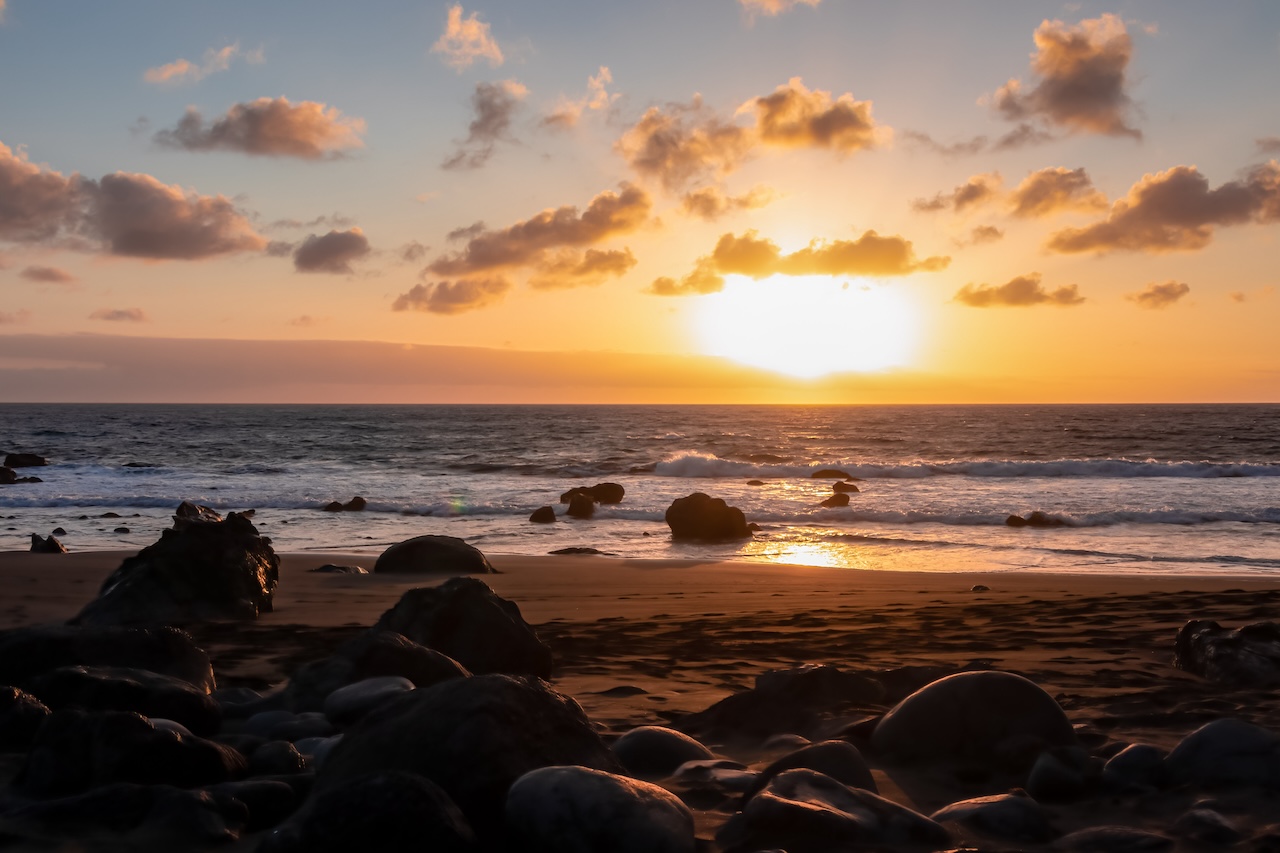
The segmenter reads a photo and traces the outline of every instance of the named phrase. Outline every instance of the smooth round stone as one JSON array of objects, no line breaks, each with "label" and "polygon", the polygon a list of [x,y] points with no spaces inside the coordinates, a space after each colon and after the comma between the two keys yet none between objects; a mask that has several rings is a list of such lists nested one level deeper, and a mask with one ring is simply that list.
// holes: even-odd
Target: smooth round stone
[{"label": "smooth round stone", "polygon": [[327,737],[315,737],[307,738],[297,741],[294,745],[302,755],[308,759],[309,766],[313,769],[319,769],[332,750],[342,741],[344,735],[338,734]]},{"label": "smooth round stone", "polygon": [[675,730],[659,726],[642,726],[629,731],[612,744],[610,748],[614,755],[628,772],[647,778],[662,778],[670,775],[687,761],[713,759],[714,755],[703,745],[689,736]]},{"label": "smooth round stone", "polygon": [[270,710],[254,714],[245,721],[242,729],[242,733],[271,739],[273,730],[282,723],[292,722],[297,716],[292,712],[285,710]]},{"label": "smooth round stone", "polygon": [[414,683],[403,676],[381,676],[367,679],[347,685],[334,691],[324,700],[323,711],[325,717],[335,725],[345,726],[354,723],[371,710],[386,701],[415,688]]},{"label": "smooth round stone", "polygon": [[173,720],[151,717],[150,720],[153,726],[160,731],[168,731],[183,737],[193,737],[192,732],[185,726],[180,723]]}]

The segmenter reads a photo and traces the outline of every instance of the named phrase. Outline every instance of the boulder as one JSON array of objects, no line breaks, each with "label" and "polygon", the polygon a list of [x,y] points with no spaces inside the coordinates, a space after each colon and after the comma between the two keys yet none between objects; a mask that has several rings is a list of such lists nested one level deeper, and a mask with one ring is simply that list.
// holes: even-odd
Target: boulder
[{"label": "boulder", "polygon": [[271,609],[279,571],[279,558],[249,520],[234,511],[221,521],[213,511],[184,502],[175,516],[174,527],[163,532],[159,540],[123,562],[105,581],[97,598],[88,604],[71,623],[86,625],[175,624],[215,620],[251,620]]},{"label": "boulder", "polygon": [[857,849],[883,850],[910,847],[938,850],[951,847],[951,837],[944,827],[922,815],[865,790],[848,787],[818,772],[805,769],[793,769],[782,772],[744,805],[742,811],[730,818],[717,833],[716,840],[727,853],[780,848],[795,853]]},{"label": "boulder", "polygon": [[1032,739],[1046,746],[1066,746],[1075,744],[1075,734],[1064,712],[1047,692],[1027,679],[1005,671],[961,672],[928,684],[900,702],[876,724],[871,740],[872,749],[890,760],[989,764],[1001,755],[1001,746],[1013,739]]},{"label": "boulder", "polygon": [[501,824],[506,795],[513,782],[530,770],[555,765],[576,765],[615,772],[621,769],[577,703],[540,680],[497,675],[483,675],[465,679],[454,679],[408,693],[370,713],[348,731],[324,761],[317,778],[317,791],[332,791],[338,784],[372,773],[398,770],[421,774],[444,789],[481,834],[495,832]]},{"label": "boulder", "polygon": [[16,472],[11,468],[7,466],[0,466],[0,485],[8,485],[16,483],[18,479]]},{"label": "boulder", "polygon": [[847,786],[878,793],[878,789],[867,763],[857,748],[844,740],[829,740],[806,745],[775,760],[763,770],[747,795],[748,799],[779,774],[788,770],[800,768],[817,771]]},{"label": "boulder", "polygon": [[272,740],[262,743],[252,750],[248,756],[250,776],[280,776],[300,773],[306,771],[307,761],[294,744],[286,740]]},{"label": "boulder", "polygon": [[65,666],[100,666],[137,668],[178,678],[207,693],[217,689],[209,657],[186,632],[170,627],[145,628],[133,627],[83,627],[54,625],[24,627],[0,632],[0,683],[23,687],[43,673]]},{"label": "boulder", "polygon": [[715,757],[705,746],[689,736],[669,728],[658,726],[641,726],[627,732],[611,745],[611,751],[628,773],[643,778],[663,778],[672,775],[684,762],[711,759]]},{"label": "boulder", "polygon": [[696,849],[693,814],[673,793],[653,784],[579,766],[554,766],[533,770],[517,779],[507,794],[505,814],[509,834],[520,850],[537,853],[693,853]]},{"label": "boulder", "polygon": [[1067,526],[1067,522],[1063,519],[1037,510],[1030,513],[1025,517],[1015,514],[1009,516],[1006,520],[1006,524],[1011,527],[1056,528]]},{"label": "boulder", "polygon": [[389,547],[378,558],[373,569],[374,573],[426,574],[441,573],[453,575],[494,573],[494,569],[482,552],[457,537],[437,535],[424,535],[409,539]]},{"label": "boulder", "polygon": [[591,519],[594,515],[596,502],[588,495],[583,493],[576,493],[571,496],[568,502],[568,507],[565,514],[570,517],[580,519]]},{"label": "boulder", "polygon": [[1165,766],[1166,752],[1158,747],[1147,744],[1131,744],[1105,762],[1102,772],[1102,781],[1113,788],[1120,790],[1154,790],[1163,786],[1167,778]]},{"label": "boulder", "polygon": [[1174,824],[1175,834],[1196,843],[1219,848],[1228,847],[1242,840],[1243,834],[1219,812],[1208,808],[1197,808],[1184,813]]},{"label": "boulder", "polygon": [[574,495],[580,494],[585,495],[595,502],[603,504],[614,504],[621,503],[625,495],[625,489],[621,484],[610,482],[604,482],[591,487],[574,487],[562,494],[560,498],[560,503],[565,504],[570,503]]},{"label": "boulder", "polygon": [[529,517],[529,521],[535,523],[554,523],[556,520],[556,515],[554,509],[550,506],[542,506],[533,512]]},{"label": "boulder", "polygon": [[331,693],[324,701],[323,711],[327,719],[337,726],[349,726],[377,707],[415,688],[414,683],[408,679],[400,676],[380,676],[349,684]]},{"label": "boulder", "polygon": [[673,539],[682,540],[722,541],[748,538],[752,535],[741,510],[727,505],[723,499],[713,498],[701,492],[697,492],[683,498],[676,498],[665,512],[665,519],[671,530]]},{"label": "boulder", "polygon": [[1175,639],[1175,666],[1213,681],[1239,687],[1271,687],[1280,685],[1280,623],[1272,621],[1254,623],[1231,630],[1223,628],[1215,621],[1191,620],[1180,629]]},{"label": "boulder", "polygon": [[212,785],[205,789],[219,802],[229,799],[242,805],[245,810],[245,830],[252,832],[276,826],[296,810],[305,793],[279,778],[269,779],[246,779]]},{"label": "boulder", "polygon": [[34,696],[14,686],[0,686],[0,753],[9,752],[25,752],[33,740],[38,729],[50,712],[49,708],[42,703]]},{"label": "boulder", "polygon": [[483,582],[474,578],[454,577],[437,587],[409,589],[396,605],[379,618],[373,630],[398,632],[411,640],[447,655],[474,673],[494,673],[525,674],[549,679],[552,667],[552,654],[522,617],[516,604],[497,595]]},{"label": "boulder", "polygon": [[1251,785],[1280,790],[1280,735],[1235,718],[1224,718],[1206,724],[1182,739],[1165,759],[1165,768],[1171,781],[1176,784],[1189,784],[1209,788]]},{"label": "boulder", "polygon": [[1174,840],[1164,835],[1126,826],[1095,826],[1073,832],[1058,839],[1054,844],[1054,848],[1069,853],[1162,853],[1174,847]]},{"label": "boulder", "polygon": [[345,503],[337,501],[333,501],[327,504],[323,507],[324,511],[331,512],[354,512],[363,511],[367,505],[367,500],[360,496],[355,496]]},{"label": "boulder", "polygon": [[10,453],[5,456],[3,466],[10,468],[20,468],[48,466],[48,459],[33,453]]},{"label": "boulder", "polygon": [[855,479],[848,473],[842,470],[830,468],[823,468],[811,473],[810,477],[813,479],[826,479],[849,480]]},{"label": "boulder", "polygon": [[1088,795],[1101,774],[1101,769],[1083,748],[1077,747],[1061,747],[1044,751],[1036,759],[1027,777],[1025,788],[1029,795],[1042,802],[1067,802],[1081,799]]},{"label": "boulder", "polygon": [[840,482],[833,483],[833,491],[837,493],[859,493],[860,489],[854,483]]},{"label": "boulder", "polygon": [[930,819],[940,824],[957,823],[968,829],[1003,841],[1014,842],[1041,843],[1052,840],[1058,834],[1052,826],[1044,809],[1033,799],[1025,795],[1003,794],[975,798],[950,804],[931,815]]},{"label": "boulder", "polygon": [[52,533],[47,537],[42,537],[37,534],[33,533],[31,537],[30,553],[61,554],[67,553],[67,549]]},{"label": "boulder", "polygon": [[822,507],[831,508],[845,507],[849,506],[850,500],[848,493],[838,492],[820,502]]},{"label": "boulder", "polygon": [[[189,501],[184,500],[177,507],[173,516],[175,529],[184,527],[191,523],[210,523],[223,521],[222,517],[212,508]],[[252,512],[239,514],[243,517],[252,517]]]},{"label": "boulder", "polygon": [[71,707],[90,708],[94,710],[133,711],[147,717],[157,717],[178,722],[197,735],[206,736],[216,733],[221,725],[221,709],[215,700],[206,692],[179,678],[134,668],[77,665],[58,668],[32,679],[29,690],[50,708],[56,710]]}]

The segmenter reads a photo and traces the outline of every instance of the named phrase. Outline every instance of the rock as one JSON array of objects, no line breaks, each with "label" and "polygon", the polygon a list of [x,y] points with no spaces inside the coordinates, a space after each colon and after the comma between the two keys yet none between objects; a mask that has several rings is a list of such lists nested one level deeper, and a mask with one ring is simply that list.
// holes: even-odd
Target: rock
[{"label": "rock", "polygon": [[270,612],[279,572],[279,558],[249,520],[234,512],[221,521],[208,509],[184,502],[175,516],[174,527],[163,532],[159,540],[123,562],[105,581],[97,598],[88,604],[71,623],[86,625],[175,624],[212,620],[253,620],[261,613]]},{"label": "rock", "polygon": [[1050,516],[1041,511],[1034,511],[1024,518],[1018,514],[1010,515],[1006,520],[1006,524],[1011,527],[1057,528],[1067,526],[1067,522],[1063,519],[1054,516]]},{"label": "rock", "polygon": [[605,555],[608,553],[592,547],[567,547],[548,552],[549,555],[562,556],[582,556]]},{"label": "rock", "polygon": [[26,752],[32,742],[38,729],[50,712],[49,708],[32,695],[14,686],[0,686],[0,753],[9,752]]},{"label": "rock", "polygon": [[811,473],[810,477],[813,479],[826,479],[849,480],[855,479],[851,475],[844,471],[838,469],[828,468],[823,468]]},{"label": "rock", "polygon": [[436,588],[418,588],[407,591],[396,605],[381,616],[374,630],[395,631],[416,642],[449,656],[474,673],[492,673],[527,674],[550,679],[553,655],[522,617],[516,604],[500,597],[479,579],[459,577],[448,580]]},{"label": "rock", "polygon": [[1155,746],[1144,744],[1131,744],[1108,760],[1102,769],[1102,781],[1108,785],[1121,790],[1137,789],[1148,790],[1160,788],[1165,784],[1167,776],[1165,766],[1166,752]]},{"label": "rock", "polygon": [[439,786],[417,774],[389,769],[346,780],[317,794],[297,821],[276,831],[257,848],[260,853],[348,853],[365,850],[383,853],[472,853],[479,850],[472,829],[458,807]]},{"label": "rock", "polygon": [[253,750],[249,756],[249,772],[251,776],[265,776],[284,775],[300,773],[306,770],[307,761],[294,744],[286,740],[272,740],[263,743]]},{"label": "rock", "polygon": [[761,486],[765,485],[765,481],[757,479],[753,479],[746,481],[746,485],[753,486]]},{"label": "rock", "polygon": [[509,788],[504,817],[520,850],[534,853],[694,853],[696,847],[692,812],[673,794],[657,785],[575,765],[539,768],[523,775]]},{"label": "rock", "polygon": [[382,676],[362,680],[337,689],[324,700],[323,710],[325,717],[335,725],[344,727],[354,723],[366,714],[387,701],[415,688],[415,683],[401,676]]},{"label": "rock", "polygon": [[113,532],[119,534],[127,534],[131,533],[130,528],[123,526],[114,528]]},{"label": "rock", "polygon": [[360,496],[355,496],[345,503],[337,501],[332,501],[324,506],[323,510],[329,512],[354,512],[363,511],[367,505],[367,500]]},{"label": "rock", "polygon": [[1212,787],[1252,785],[1280,790],[1280,735],[1234,718],[1224,718],[1208,723],[1185,737],[1171,752],[1165,760],[1165,767],[1173,783]]},{"label": "rock", "polygon": [[480,551],[459,538],[439,535],[425,535],[409,539],[391,546],[379,556],[373,569],[374,573],[446,573],[452,575],[494,573],[494,569]]},{"label": "rock", "polygon": [[722,499],[712,498],[700,491],[683,498],[676,498],[665,512],[665,519],[671,530],[673,539],[716,541],[750,538],[752,534],[747,528],[745,517],[741,510],[727,505]]},{"label": "rock", "polygon": [[974,584],[970,589],[971,592],[990,592],[990,587],[984,584]]},{"label": "rock", "polygon": [[36,454],[30,453],[10,453],[5,456],[3,466],[10,468],[19,468],[47,466],[49,464],[47,459]]},{"label": "rock", "polygon": [[1047,746],[1074,745],[1075,736],[1070,722],[1053,698],[1037,685],[1021,676],[999,671],[958,673],[930,683],[904,699],[882,718],[875,728],[871,740],[874,751],[892,760],[989,764],[999,755],[1001,744],[1013,738],[1031,737]]},{"label": "rock", "polygon": [[335,500],[323,505],[322,510],[326,512],[339,512],[343,511],[343,504],[340,502]]},{"label": "rock", "polygon": [[566,512],[569,517],[580,519],[589,519],[593,517],[596,503],[589,495],[582,493],[575,493],[570,498]]},{"label": "rock", "polygon": [[1224,847],[1234,844],[1242,839],[1242,833],[1219,813],[1210,809],[1201,808],[1188,811],[1177,820],[1174,826],[1175,833],[1182,837],[1201,844]]},{"label": "rock", "polygon": [[52,531],[52,535],[57,536],[63,536],[67,535],[67,531],[63,527],[59,526]]},{"label": "rock", "polygon": [[79,707],[105,711],[134,711],[145,717],[159,717],[178,722],[197,735],[206,736],[217,732],[221,724],[221,709],[215,700],[204,691],[179,678],[134,668],[77,665],[58,668],[35,678],[30,682],[30,690],[52,709]]},{"label": "rock", "polygon": [[278,779],[246,779],[209,786],[206,790],[217,799],[229,798],[243,805],[247,811],[245,831],[256,831],[275,826],[295,811],[302,799],[303,794],[289,784]]},{"label": "rock", "polygon": [[853,483],[839,482],[833,483],[833,491],[837,493],[859,493],[860,489]]},{"label": "rock", "polygon": [[542,506],[533,512],[529,517],[529,521],[533,523],[554,523],[556,520],[556,515],[554,509],[550,506]]},{"label": "rock", "polygon": [[365,569],[359,566],[326,564],[315,568],[309,569],[308,572],[313,573],[340,574],[353,574],[362,575],[370,573]]},{"label": "rock", "polygon": [[1037,800],[1044,802],[1066,802],[1081,799],[1089,792],[1091,777],[1097,775],[1091,766],[1089,754],[1078,747],[1066,747],[1045,751],[1038,756],[1027,778],[1026,787],[1027,793]]},{"label": "rock", "polygon": [[470,672],[455,660],[433,649],[425,647],[391,630],[371,630],[343,643],[329,658],[306,663],[293,673],[284,695],[287,706],[299,711],[320,710],[331,693],[345,686],[373,678],[398,677],[406,679],[415,687],[427,687],[449,678],[470,677]]},{"label": "rock", "polygon": [[951,804],[930,815],[931,820],[941,824],[955,822],[966,828],[1004,841],[1037,843],[1049,841],[1057,835],[1043,809],[1031,798],[1024,795],[1002,794],[971,799]]},{"label": "rock", "polygon": [[641,726],[628,731],[612,744],[610,748],[615,757],[630,774],[643,778],[664,778],[672,774],[685,762],[715,758],[710,750],[693,738],[672,729],[659,726]]},{"label": "rock", "polygon": [[34,533],[31,536],[31,540],[30,553],[62,554],[67,553],[66,547],[52,534],[46,538]]},{"label": "rock", "polygon": [[1080,830],[1064,836],[1054,843],[1054,848],[1072,853],[1160,853],[1174,847],[1173,840],[1163,835],[1133,828],[1121,826],[1098,826]]},{"label": "rock", "polygon": [[615,772],[621,769],[577,703],[540,680],[497,675],[483,675],[465,679],[454,679],[408,693],[370,713],[349,730],[320,767],[316,789],[329,792],[338,783],[371,773],[397,769],[417,773],[436,783],[449,794],[479,833],[494,833],[500,825],[507,791],[515,780],[531,770],[552,765],[576,765]]},{"label": "rock", "polygon": [[245,772],[246,761],[237,751],[208,740],[185,737],[157,730],[148,720],[135,713],[111,711],[92,713],[76,710],[65,710],[52,713],[39,730],[14,782],[15,789],[24,795],[40,798],[69,795],[114,782],[132,782],[140,784],[169,784],[184,788],[227,781]]},{"label": "rock", "polygon": [[1271,621],[1254,623],[1232,630],[1224,629],[1216,622],[1205,620],[1191,620],[1180,629],[1175,640],[1175,666],[1216,682],[1243,687],[1267,687],[1280,685],[1280,623]]},{"label": "rock", "polygon": [[850,502],[849,494],[838,492],[820,502],[822,506],[828,508],[847,507]]},{"label": "rock", "polygon": [[18,479],[16,472],[11,468],[7,466],[0,466],[0,485],[6,485],[15,484]]},{"label": "rock", "polygon": [[23,687],[44,672],[67,666],[132,667],[179,678],[204,692],[214,691],[216,685],[209,657],[186,632],[171,627],[145,628],[55,626],[17,628],[0,632],[0,683]]},{"label": "rock", "polygon": [[756,783],[746,797],[748,799],[775,777],[786,770],[802,768],[817,771],[844,785],[878,793],[878,789],[867,763],[856,747],[844,740],[830,740],[806,745],[775,760],[761,772]]},{"label": "rock", "polygon": [[562,494],[560,498],[560,503],[565,504],[570,503],[574,495],[579,494],[587,495],[593,502],[604,504],[614,504],[621,503],[625,495],[625,489],[621,484],[610,482],[604,482],[591,487],[575,487]]},{"label": "rock", "polygon": [[818,772],[804,769],[783,771],[744,805],[742,811],[730,818],[717,834],[716,839],[727,853],[762,850],[769,847],[781,848],[797,853],[851,849],[894,849],[907,846],[919,846],[929,850],[943,849],[951,845],[950,835],[945,828],[926,817],[868,791],[848,787]]},{"label": "rock", "polygon": [[683,762],[669,777],[679,783],[704,783],[718,786],[724,790],[742,794],[752,789],[760,774],[749,770],[743,764],[725,759],[706,759]]}]

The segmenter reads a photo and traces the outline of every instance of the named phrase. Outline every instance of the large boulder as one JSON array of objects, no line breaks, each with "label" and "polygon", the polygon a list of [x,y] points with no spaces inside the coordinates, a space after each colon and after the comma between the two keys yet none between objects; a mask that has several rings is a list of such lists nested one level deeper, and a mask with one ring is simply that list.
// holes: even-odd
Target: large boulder
[{"label": "large boulder", "polygon": [[621,503],[625,495],[625,489],[621,484],[610,482],[603,482],[590,487],[575,487],[561,494],[560,503],[565,504],[570,503],[574,495],[583,494],[596,503],[607,504],[614,504]]},{"label": "large boulder", "polygon": [[829,740],[804,746],[775,760],[764,769],[746,795],[748,799],[779,774],[788,770],[802,768],[817,771],[847,786],[878,793],[878,789],[869,767],[859,750],[849,742],[841,740]]},{"label": "large boulder", "polygon": [[424,535],[409,539],[389,547],[378,558],[373,569],[374,573],[423,574],[441,573],[450,575],[487,574],[495,571],[482,552],[457,537],[437,535]]},{"label": "large boulder", "polygon": [[569,517],[583,520],[592,518],[594,515],[596,502],[588,495],[583,493],[575,493],[570,497],[566,513]]},{"label": "large boulder", "polygon": [[29,551],[32,553],[61,554],[67,553],[67,549],[63,544],[55,535],[51,534],[47,537],[42,537],[32,532]]},{"label": "large boulder", "polygon": [[173,627],[84,627],[55,625],[23,627],[0,632],[0,683],[25,687],[43,673],[65,666],[97,666],[137,668],[178,678],[207,693],[217,688],[208,654],[197,646],[189,634]]},{"label": "large boulder", "polygon": [[931,815],[930,819],[940,824],[957,823],[972,831],[1004,841],[1036,843],[1050,841],[1057,835],[1044,809],[1033,799],[1023,794],[1000,794],[971,799],[950,804]]},{"label": "large boulder", "polygon": [[452,679],[424,689],[415,690],[371,712],[346,733],[320,766],[316,789],[328,792],[339,783],[372,773],[399,770],[421,774],[445,790],[480,833],[493,832],[501,823],[506,794],[514,781],[531,770],[554,765],[578,765],[617,773],[621,769],[577,703],[540,680],[497,675],[484,675],[463,679]]},{"label": "large boulder", "polygon": [[611,751],[629,773],[642,778],[666,778],[687,761],[714,759],[710,750],[696,740],[680,732],[662,726],[641,726],[627,732],[611,745]]},{"label": "large boulder", "polygon": [[1076,739],[1070,721],[1053,698],[1032,681],[1011,673],[996,671],[958,673],[928,684],[902,701],[880,720],[871,737],[872,750],[891,760],[989,764],[1006,752],[1012,739],[1040,741],[1044,746],[1074,745]]},{"label": "large boulder", "polygon": [[483,582],[475,578],[455,577],[435,588],[417,588],[407,591],[396,605],[381,616],[373,629],[379,631],[394,631],[416,642],[449,656],[474,673],[494,673],[525,674],[549,679],[552,667],[552,654],[521,615],[518,605],[497,595]]},{"label": "large boulder", "polygon": [[48,465],[48,459],[33,453],[24,453],[20,452],[6,454],[3,465],[9,468],[40,467]]},{"label": "large boulder", "polygon": [[1280,685],[1280,623],[1272,621],[1254,623],[1231,630],[1221,627],[1217,622],[1205,620],[1191,620],[1180,629],[1175,639],[1175,666],[1213,681],[1242,687],[1268,687]]},{"label": "large boulder", "polygon": [[220,727],[222,716],[219,705],[209,694],[178,678],[134,668],[67,666],[43,674],[30,681],[30,691],[50,708],[56,710],[72,707],[90,708],[96,710],[133,711],[145,716],[172,720],[181,724],[195,734],[205,736],[215,734]]},{"label": "large boulder", "polygon": [[554,509],[550,506],[541,506],[528,517],[530,522],[543,524],[556,522],[556,515]]},{"label": "large boulder", "polygon": [[579,766],[558,766],[539,768],[521,776],[511,787],[506,799],[505,817],[511,840],[522,851],[533,853],[695,853],[696,845],[692,812],[673,793],[653,784]]},{"label": "large boulder", "polygon": [[672,532],[672,538],[679,540],[723,541],[748,538],[752,535],[741,510],[727,505],[723,499],[713,498],[701,492],[697,492],[683,498],[675,499],[665,513],[665,519]]},{"label": "large boulder", "polygon": [[232,511],[224,521],[206,508],[198,507],[193,515],[184,505],[176,515],[174,527],[163,532],[159,540],[123,562],[104,583],[97,598],[89,603],[71,622],[86,625],[183,624],[200,621],[256,619],[260,613],[270,612],[279,572],[279,560],[269,543],[245,516]]}]

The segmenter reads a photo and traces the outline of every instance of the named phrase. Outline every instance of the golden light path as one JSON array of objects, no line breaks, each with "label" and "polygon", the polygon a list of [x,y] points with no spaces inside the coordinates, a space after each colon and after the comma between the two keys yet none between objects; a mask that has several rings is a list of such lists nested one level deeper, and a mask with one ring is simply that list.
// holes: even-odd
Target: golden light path
[{"label": "golden light path", "polygon": [[795,278],[779,275],[757,281],[738,276],[727,276],[723,291],[695,298],[691,317],[702,352],[800,378],[813,378],[837,372],[872,372],[910,364],[920,333],[920,320],[909,296],[902,290],[868,281],[812,277]]}]

